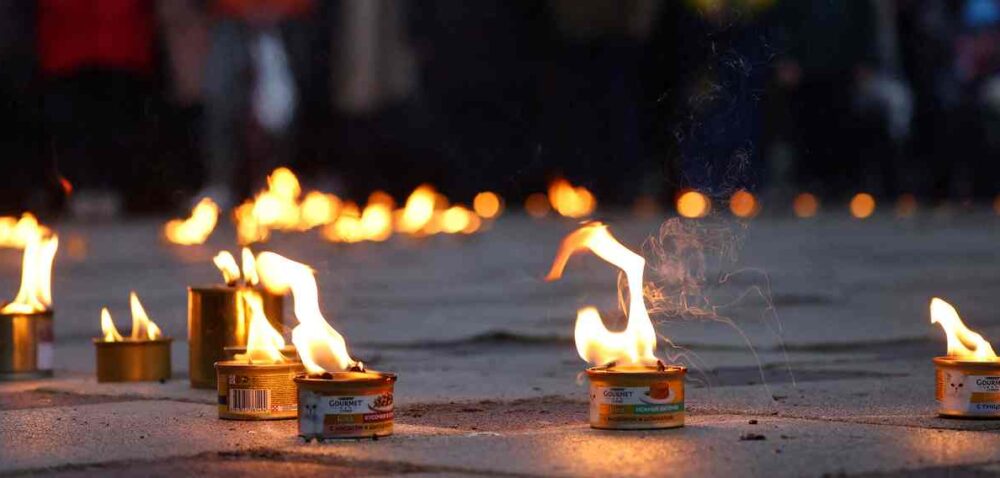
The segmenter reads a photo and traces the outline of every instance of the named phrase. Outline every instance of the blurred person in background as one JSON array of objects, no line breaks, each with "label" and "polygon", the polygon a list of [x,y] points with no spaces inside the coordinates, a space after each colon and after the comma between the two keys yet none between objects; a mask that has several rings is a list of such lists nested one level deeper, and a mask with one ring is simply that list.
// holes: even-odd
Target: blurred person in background
[{"label": "blurred person in background", "polygon": [[57,185],[51,162],[39,160],[39,120],[33,83],[35,66],[35,3],[18,0],[0,0],[0,95],[0,142],[4,149],[4,173],[0,179],[0,214],[14,214],[26,209],[37,211],[54,207],[46,191],[61,191]]},{"label": "blurred person in background", "polygon": [[663,2],[656,0],[624,0],[612,2],[601,0],[549,0],[555,35],[551,60],[541,94],[542,115],[540,123],[542,131],[541,156],[553,171],[567,176],[572,182],[588,186],[605,203],[629,204],[644,186],[643,182],[648,179],[648,151],[643,139],[640,109],[643,96],[642,59]]},{"label": "blurred person in background", "polygon": [[952,194],[962,199],[987,196],[991,197],[998,192],[995,178],[1000,169],[996,164],[1000,133],[1000,0],[966,0],[959,13],[960,27],[955,46],[955,66],[962,94],[958,122],[962,126],[956,146],[950,188]]},{"label": "blurred person in background", "polygon": [[961,95],[961,86],[956,73],[954,47],[958,30],[957,2],[945,0],[897,0],[896,4],[901,68],[912,88],[914,105],[913,132],[907,155],[912,163],[908,168],[918,175],[915,188],[918,193],[936,202],[944,200],[949,196],[951,170],[962,127],[957,121]]},{"label": "blurred person in background", "polygon": [[296,67],[309,59],[295,53],[301,44],[297,22],[312,12],[315,5],[312,0],[216,0],[211,7],[215,16],[204,75],[205,127],[204,151],[206,175],[204,188],[194,199],[209,195],[223,207],[233,206],[237,199],[259,186],[268,173],[277,166],[289,164],[293,154],[290,134],[293,128],[299,97],[295,74]]},{"label": "blurred person in background", "polygon": [[145,109],[149,95],[154,67],[154,13],[152,0],[37,0],[37,62],[42,83],[46,142],[46,153],[51,157],[58,175],[66,180],[66,187],[74,189],[69,205],[70,212],[77,217],[115,217],[122,209],[122,187],[131,180],[136,163],[146,160],[138,155]]},{"label": "blurred person in background", "polygon": [[877,60],[875,10],[870,0],[797,0],[777,3],[773,14],[778,49],[775,64],[775,81],[787,97],[791,115],[789,126],[794,128],[794,169],[798,184],[808,190],[829,194],[835,192],[845,195],[860,188],[863,182],[861,172],[864,160],[878,160],[861,155],[859,130],[870,127],[859,120],[855,98],[861,86],[875,75]]}]

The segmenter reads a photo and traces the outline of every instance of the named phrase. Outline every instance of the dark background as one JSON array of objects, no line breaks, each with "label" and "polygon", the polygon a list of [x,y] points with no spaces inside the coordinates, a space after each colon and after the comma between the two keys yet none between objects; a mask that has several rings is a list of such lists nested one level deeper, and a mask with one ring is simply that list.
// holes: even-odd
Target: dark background
[{"label": "dark background", "polygon": [[[306,185],[361,200],[376,188],[400,198],[422,181],[430,181],[455,201],[469,201],[477,190],[493,189],[515,203],[559,175],[591,188],[602,205],[630,206],[641,195],[667,202],[683,187],[724,199],[741,187],[780,203],[802,190],[838,200],[864,190],[891,201],[905,193],[931,204],[989,201],[997,194],[998,116],[1000,112],[1000,0],[551,0],[547,1],[259,0],[0,0],[0,149],[6,174],[0,175],[0,211],[8,213],[29,209],[48,215],[100,210],[116,215],[177,212],[205,193],[230,206],[260,187],[274,166],[292,166]],[[258,110],[271,100],[281,119],[269,122]]]}]

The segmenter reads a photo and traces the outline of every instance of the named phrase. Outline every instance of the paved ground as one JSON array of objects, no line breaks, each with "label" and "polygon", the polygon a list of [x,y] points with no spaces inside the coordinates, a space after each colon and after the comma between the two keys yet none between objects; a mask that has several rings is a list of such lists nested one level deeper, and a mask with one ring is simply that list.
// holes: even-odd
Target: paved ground
[{"label": "paved ground", "polygon": [[[160,243],[157,222],[57,225],[63,239],[55,273],[58,372],[55,379],[0,384],[0,474],[148,476],[260,474],[314,476],[616,475],[909,475],[915,473],[950,476],[1000,473],[1000,422],[948,420],[935,417],[931,357],[944,352],[943,334],[928,323],[927,304],[933,294],[952,300],[973,327],[1000,343],[1000,249],[1000,218],[984,213],[958,215],[930,214],[906,221],[883,217],[864,222],[829,217],[811,222],[760,218],[748,226],[728,224],[739,240],[721,240],[718,226],[686,230],[705,245],[705,279],[700,290],[688,287],[688,304],[711,303],[718,315],[699,317],[658,300],[659,331],[687,349],[677,357],[698,366],[688,384],[689,419],[686,428],[659,432],[600,432],[586,427],[585,387],[571,338],[576,307],[591,303],[613,310],[615,273],[596,259],[573,262],[564,281],[550,285],[541,281],[561,236],[573,228],[573,222],[507,216],[480,236],[395,239],[389,243],[346,246],[327,244],[310,235],[277,237],[268,248],[316,266],[327,316],[347,338],[353,352],[372,367],[399,373],[397,435],[385,440],[320,444],[299,442],[292,422],[240,423],[217,420],[213,392],[188,389],[186,378],[185,285],[218,282],[210,257],[231,242],[232,230],[217,231],[208,246],[183,248]],[[127,295],[135,288],[151,316],[174,338],[175,379],[162,384],[98,385],[93,378],[94,359],[90,338],[98,334],[100,306],[109,304],[121,328],[128,328]],[[631,246],[657,234],[659,222],[609,216],[615,234]],[[0,253],[0,291],[11,297],[16,289],[19,253],[3,249]],[[671,285],[661,264],[653,264],[650,275],[661,285]],[[700,255],[686,255],[688,266],[700,264]],[[735,253],[739,259],[719,261],[719,253]]]}]

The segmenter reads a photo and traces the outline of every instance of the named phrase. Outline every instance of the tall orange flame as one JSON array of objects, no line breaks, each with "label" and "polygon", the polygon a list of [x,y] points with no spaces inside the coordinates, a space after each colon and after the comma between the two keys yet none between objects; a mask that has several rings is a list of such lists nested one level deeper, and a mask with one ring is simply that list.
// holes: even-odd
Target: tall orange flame
[{"label": "tall orange flame", "polygon": [[25,212],[19,219],[14,217],[8,216],[0,217],[0,247],[5,247],[23,249],[32,237],[50,235],[51,231],[46,227],[40,224],[35,216],[29,212]]},{"label": "tall orange flame", "polygon": [[239,361],[246,361],[252,363],[280,363],[286,361],[280,350],[285,347],[285,341],[281,334],[273,328],[265,314],[261,295],[252,291],[246,291],[243,297],[249,307],[251,316],[247,338],[247,352],[243,354],[237,354],[235,359]]},{"label": "tall orange flame", "polygon": [[130,294],[130,305],[132,317],[132,321],[131,340],[155,340],[160,338],[162,334],[158,326],[149,318],[141,304],[136,293],[133,290]]},{"label": "tall orange flame", "polygon": [[58,238],[56,234],[45,237],[36,235],[29,239],[23,252],[21,283],[20,288],[14,300],[0,309],[0,313],[11,314],[27,314],[47,311],[51,305],[51,277],[52,265],[58,246]]},{"label": "tall orange flame", "polygon": [[182,245],[194,245],[204,243],[210,235],[216,226],[219,214],[219,207],[211,198],[205,197],[198,202],[187,219],[173,219],[167,222],[164,227],[164,235],[169,242]]},{"label": "tall orange flame", "polygon": [[979,334],[967,328],[961,319],[956,309],[946,301],[935,297],[930,303],[931,324],[940,324],[947,336],[947,344],[948,356],[963,360],[978,361],[997,361],[998,358],[990,344]]},{"label": "tall orange flame", "polygon": [[292,331],[292,341],[298,352],[307,371],[311,374],[344,371],[358,364],[348,353],[345,339],[326,320],[319,309],[318,289],[313,270],[309,266],[291,260],[271,252],[263,252],[257,257],[258,267],[262,282],[267,289],[275,293],[285,293],[290,289],[293,297],[295,315],[299,323]]},{"label": "tall orange flame", "polygon": [[220,251],[213,259],[214,264],[219,268],[227,285],[233,285],[237,283],[241,277],[240,270],[235,259],[231,253],[227,251]]},{"label": "tall orange flame", "polygon": [[101,324],[103,339],[106,342],[119,342],[123,340],[123,338],[118,331],[112,319],[109,310],[104,306],[101,311]]},{"label": "tall orange flame", "polygon": [[564,238],[546,280],[552,281],[560,278],[569,259],[576,252],[588,249],[602,259],[616,266],[625,273],[629,291],[628,321],[624,332],[611,332],[605,327],[598,311],[591,306],[579,310],[575,330],[575,341],[579,356],[591,364],[602,365],[614,362],[618,366],[632,366],[655,365],[657,361],[655,350],[657,337],[643,299],[643,274],[646,260],[624,246],[613,237],[603,223],[593,222],[582,226]]}]

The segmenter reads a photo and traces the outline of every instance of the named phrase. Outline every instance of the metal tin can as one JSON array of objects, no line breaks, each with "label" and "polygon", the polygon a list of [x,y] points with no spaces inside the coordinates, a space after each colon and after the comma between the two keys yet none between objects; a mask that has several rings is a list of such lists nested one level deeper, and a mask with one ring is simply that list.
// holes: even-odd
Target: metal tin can
[{"label": "metal tin can", "polygon": [[220,419],[241,420],[267,420],[292,419],[297,416],[297,394],[294,379],[305,370],[301,363],[253,364],[241,361],[226,361],[215,364],[217,370],[218,410]]},{"label": "metal tin can", "polygon": [[987,362],[965,361],[948,357],[935,357],[933,361],[936,368],[936,397],[939,415],[943,417],[1000,419],[1000,362]]},{"label": "metal tin can", "polygon": [[198,288],[192,287],[188,288],[188,333],[189,355],[189,375],[192,388],[216,388],[216,378],[215,363],[226,359],[225,346],[246,346],[250,314],[242,294],[253,293],[261,294],[263,300],[265,313],[272,324],[280,332],[283,328],[283,297],[255,288],[218,285]]},{"label": "metal tin can", "polygon": [[634,430],[660,429],[682,427],[684,423],[685,412],[684,403],[684,379],[687,369],[682,366],[667,366],[662,368],[654,367],[641,367],[619,368],[596,367],[586,370],[590,383],[590,426],[597,429]]},{"label": "metal tin can", "polygon": [[126,339],[122,341],[110,342],[99,339],[94,339],[96,354],[96,374],[98,382],[124,382],[169,380],[172,374],[171,361],[171,337],[152,340],[138,340]]},{"label": "metal tin can", "polygon": [[47,311],[30,314],[0,314],[0,381],[40,378],[52,376],[54,352],[53,341],[53,311]]},{"label": "metal tin can", "polygon": [[299,436],[307,440],[384,437],[392,434],[394,419],[394,384],[397,378],[395,374],[369,371],[365,372],[343,372],[324,375],[320,377],[302,375],[294,379],[298,389],[299,415]]}]

